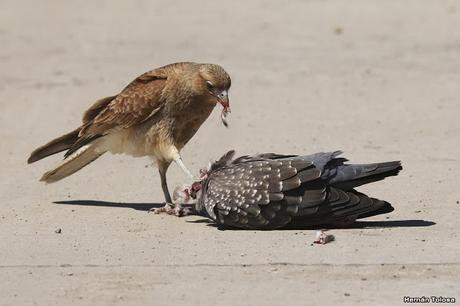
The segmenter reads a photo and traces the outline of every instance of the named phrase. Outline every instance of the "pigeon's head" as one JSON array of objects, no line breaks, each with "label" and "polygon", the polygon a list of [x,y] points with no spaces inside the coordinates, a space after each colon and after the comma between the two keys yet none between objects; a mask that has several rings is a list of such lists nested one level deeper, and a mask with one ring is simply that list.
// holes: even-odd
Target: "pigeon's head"
[{"label": "pigeon's head", "polygon": [[214,98],[215,103],[220,103],[223,108],[221,117],[223,124],[227,127],[226,117],[230,110],[229,103],[228,92],[231,86],[231,80],[228,74],[221,66],[213,64],[202,64],[200,67],[200,75],[202,79],[202,86],[204,90],[210,97]]},{"label": "pigeon's head", "polygon": [[190,204],[194,202],[199,196],[199,194],[201,190],[201,182],[195,182],[191,184],[181,184],[177,186],[174,190],[173,195],[173,202],[175,203],[186,204]]},{"label": "pigeon's head", "polygon": [[189,184],[179,184],[174,190],[173,194],[172,199],[174,203],[187,204],[189,203],[191,199],[190,195],[191,185]]}]

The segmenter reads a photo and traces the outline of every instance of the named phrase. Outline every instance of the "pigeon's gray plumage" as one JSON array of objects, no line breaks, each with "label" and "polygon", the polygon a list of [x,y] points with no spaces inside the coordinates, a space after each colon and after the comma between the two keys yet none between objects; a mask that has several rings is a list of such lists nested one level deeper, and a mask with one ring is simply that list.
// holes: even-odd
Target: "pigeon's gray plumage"
[{"label": "pigeon's gray plumage", "polygon": [[288,225],[299,226],[311,226],[327,224],[343,224],[353,222],[357,219],[390,212],[394,209],[388,202],[369,197],[353,189],[363,184],[381,180],[388,176],[397,175],[402,168],[400,161],[359,165],[345,164],[346,159],[339,157],[341,151],[314,154],[305,156],[269,154],[241,157],[233,159],[234,151],[230,151],[210,166],[205,178],[201,182],[196,208],[198,212],[204,213],[219,224],[233,227],[249,229],[277,229]]}]

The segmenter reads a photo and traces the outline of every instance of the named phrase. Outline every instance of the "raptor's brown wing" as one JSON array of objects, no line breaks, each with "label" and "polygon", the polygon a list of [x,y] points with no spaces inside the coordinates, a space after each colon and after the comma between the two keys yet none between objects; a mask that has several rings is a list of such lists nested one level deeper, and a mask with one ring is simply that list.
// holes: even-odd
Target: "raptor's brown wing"
[{"label": "raptor's brown wing", "polygon": [[81,136],[86,135],[92,135],[103,134],[114,128],[127,128],[140,123],[146,120],[162,107],[162,94],[167,77],[160,72],[156,70],[146,73],[137,78],[131,83],[99,113],[92,121],[85,125],[80,133]]},{"label": "raptor's brown wing", "polygon": [[107,108],[108,104],[112,101],[118,96],[116,94],[115,96],[111,96],[103,98],[98,100],[88,109],[85,112],[82,119],[83,125],[87,124],[93,120],[100,112]]},{"label": "raptor's brown wing", "polygon": [[84,144],[94,139],[107,134],[114,129],[121,129],[128,128],[146,121],[158,112],[162,107],[164,103],[162,95],[167,79],[163,69],[159,68],[145,73],[137,78],[132,82],[117,96],[105,98],[97,101],[92,107],[85,112],[83,119],[83,125],[79,133],[78,140],[66,154],[66,156],[72,153]]}]

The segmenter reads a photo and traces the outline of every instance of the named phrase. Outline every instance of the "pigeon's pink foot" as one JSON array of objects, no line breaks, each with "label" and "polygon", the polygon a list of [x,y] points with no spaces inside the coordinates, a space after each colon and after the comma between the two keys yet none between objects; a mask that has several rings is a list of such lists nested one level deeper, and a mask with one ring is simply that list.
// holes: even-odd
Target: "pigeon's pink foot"
[{"label": "pigeon's pink foot", "polygon": [[186,207],[182,207],[182,205],[178,204],[165,203],[165,206],[158,208],[153,208],[149,210],[149,212],[153,212],[155,214],[166,214],[174,216],[179,217],[185,216],[193,214],[193,210],[190,208]]}]

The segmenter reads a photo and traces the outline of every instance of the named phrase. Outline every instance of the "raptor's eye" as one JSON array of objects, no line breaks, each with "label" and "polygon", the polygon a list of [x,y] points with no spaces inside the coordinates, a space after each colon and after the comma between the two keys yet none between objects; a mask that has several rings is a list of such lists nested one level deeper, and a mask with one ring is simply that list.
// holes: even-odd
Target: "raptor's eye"
[{"label": "raptor's eye", "polygon": [[211,83],[213,82],[207,81],[206,80],[206,84],[209,91],[211,91],[216,87]]}]

